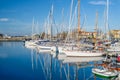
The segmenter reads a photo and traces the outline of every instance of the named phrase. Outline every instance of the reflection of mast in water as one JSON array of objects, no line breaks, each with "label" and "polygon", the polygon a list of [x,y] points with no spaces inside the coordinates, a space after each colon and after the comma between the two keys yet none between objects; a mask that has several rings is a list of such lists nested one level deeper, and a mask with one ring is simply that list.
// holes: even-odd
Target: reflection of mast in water
[{"label": "reflection of mast in water", "polygon": [[50,53],[50,80],[52,80],[52,55]]},{"label": "reflection of mast in water", "polygon": [[34,66],[33,55],[33,49],[31,49],[31,60],[32,66],[32,70],[34,70]]},{"label": "reflection of mast in water", "polygon": [[[67,64],[68,75],[65,69],[65,68],[64,66],[64,71],[66,75],[67,80],[70,80],[70,65],[72,64],[68,63]],[[74,77],[73,78],[74,80],[78,80],[78,66],[79,65],[75,64],[74,73]]]},{"label": "reflection of mast in water", "polygon": [[[63,63],[64,63],[68,65],[69,64],[69,67],[68,68],[72,65],[74,65],[75,67],[74,67],[74,74],[73,75],[75,76],[73,78],[74,78],[74,80],[78,80],[79,78],[78,74],[80,73],[78,72],[79,69],[81,71],[82,67],[84,69],[88,67],[93,67],[95,65],[88,62],[94,62],[95,63],[96,62],[97,63],[97,62],[101,62],[101,60],[103,60],[103,57],[81,57],[80,59],[79,57],[67,57],[63,60]],[[85,72],[87,71],[83,70],[83,74],[82,74],[83,76],[82,76],[83,80],[86,80]],[[88,80],[90,79],[93,78],[93,74],[90,74],[90,77],[88,78]],[[67,78],[68,78],[67,80],[69,79],[68,75],[69,76],[69,74],[67,74]],[[66,74],[66,71],[65,74]],[[67,69],[67,68],[66,68]],[[68,69],[69,70],[69,69]],[[70,73],[71,74],[71,73]],[[70,78],[71,78],[71,77]]]},{"label": "reflection of mast in water", "polygon": [[[52,80],[52,55],[48,54],[43,54],[45,55],[41,54],[38,56],[38,60],[39,59],[44,75],[46,80]],[[42,55],[42,56],[41,57],[41,55]]]},{"label": "reflection of mast in water", "polygon": [[76,64],[76,68],[75,73],[76,73],[75,78],[75,80],[78,80],[78,64]]},{"label": "reflection of mast in water", "polygon": [[[32,69],[34,72],[34,67],[36,66],[36,70],[37,68],[38,64],[38,60],[37,62],[38,58],[38,55],[36,49],[35,52],[35,56],[34,53],[34,49],[31,49],[31,57]],[[34,63],[34,59],[35,57],[35,61]],[[35,65],[35,64],[36,64],[36,65]]]},{"label": "reflection of mast in water", "polygon": [[[70,74],[69,69],[70,71],[70,66],[73,65],[75,66],[73,70],[74,70],[74,75],[73,80],[79,80],[79,71],[78,73],[79,69],[82,69],[83,71],[83,77],[82,75],[83,79],[84,80],[86,80],[85,70],[85,68],[89,66],[93,66],[94,65],[87,63],[89,62],[83,62],[81,63],[67,63],[67,65],[68,73],[66,78],[68,79],[66,80],[70,80]],[[92,74],[87,80],[88,80],[94,76]],[[66,72],[65,71],[65,73],[66,73]]]},{"label": "reflection of mast in water", "polygon": [[[65,73],[66,79],[66,80],[70,80],[70,65],[72,64],[68,63],[67,64],[66,69],[65,66],[60,65],[62,66],[60,67],[63,67]],[[78,67],[79,66],[75,65],[74,72],[74,78],[72,79],[77,80],[78,80]],[[67,68],[67,72],[66,70]],[[62,74],[61,73],[61,75],[62,75]],[[61,77],[61,79],[62,79],[62,78]]]},{"label": "reflection of mast in water", "polygon": [[60,80],[62,80],[62,62],[60,62]]},{"label": "reflection of mast in water", "polygon": [[[61,68],[62,66],[65,74],[66,80],[70,80],[70,74],[69,69],[70,71],[69,67],[69,63],[67,63],[65,67],[65,64],[63,67],[61,63]],[[62,71],[61,74],[62,76]],[[61,78],[62,78],[62,77],[61,76]]]},{"label": "reflection of mast in water", "polygon": [[69,63],[67,64],[68,68],[68,80],[70,80],[70,74],[69,69],[70,71],[69,67]]},{"label": "reflection of mast in water", "polygon": [[38,54],[36,50],[36,70],[38,67]]},{"label": "reflection of mast in water", "polygon": [[[40,62],[44,75],[47,76],[46,74],[46,70],[45,69],[44,64],[42,64],[42,57],[39,56],[38,58]],[[47,80],[47,77],[45,77],[46,79]]]}]

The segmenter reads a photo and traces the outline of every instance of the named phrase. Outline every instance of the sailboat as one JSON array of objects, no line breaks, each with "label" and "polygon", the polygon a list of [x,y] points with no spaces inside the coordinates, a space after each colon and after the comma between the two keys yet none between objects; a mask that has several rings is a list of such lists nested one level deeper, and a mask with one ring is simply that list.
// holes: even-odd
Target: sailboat
[{"label": "sailboat", "polygon": [[49,40],[41,42],[41,44],[38,44],[37,47],[39,50],[39,52],[50,52],[52,47],[55,46],[55,41],[52,41],[52,34],[53,36],[52,31],[53,27],[52,29],[53,25],[53,4],[50,10],[50,12],[48,16],[48,26],[47,24],[48,28],[47,26],[48,30],[49,31],[47,31],[49,36]]},{"label": "sailboat", "polygon": [[26,47],[34,46],[38,45],[36,44],[40,42],[37,40],[33,40],[33,29],[35,25],[34,26],[35,21],[34,23],[34,19],[33,17],[32,28],[32,40],[26,41],[24,42],[26,43],[24,43]]},{"label": "sailboat", "polygon": [[[83,44],[78,43],[77,42],[75,47],[71,46],[70,45],[71,49],[66,49],[66,48],[61,51],[64,53],[68,56],[81,57],[89,57],[102,56],[104,53],[102,51],[90,50],[81,50],[81,49],[83,46]],[[80,27],[80,0],[78,0],[78,33],[81,32]],[[74,48],[75,48],[75,49],[74,50]]]}]

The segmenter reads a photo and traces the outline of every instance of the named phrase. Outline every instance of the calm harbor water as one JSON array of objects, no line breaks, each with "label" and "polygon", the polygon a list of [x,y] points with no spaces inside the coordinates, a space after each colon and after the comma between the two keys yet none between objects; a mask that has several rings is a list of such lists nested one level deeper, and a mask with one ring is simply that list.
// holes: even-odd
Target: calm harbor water
[{"label": "calm harbor water", "polygon": [[[55,53],[41,53],[37,51],[39,50],[27,48],[25,47],[23,42],[0,42],[0,80],[104,80],[101,78],[97,77],[93,75],[91,70],[94,66],[94,63],[98,63],[102,62],[100,61],[93,60],[96,58],[89,58],[92,61],[88,62],[86,62],[87,60],[88,58],[83,58],[80,59],[78,56],[78,58],[74,57],[65,57],[65,55],[64,54],[60,54],[56,55]],[[86,59],[86,61],[84,60],[85,59]]]}]

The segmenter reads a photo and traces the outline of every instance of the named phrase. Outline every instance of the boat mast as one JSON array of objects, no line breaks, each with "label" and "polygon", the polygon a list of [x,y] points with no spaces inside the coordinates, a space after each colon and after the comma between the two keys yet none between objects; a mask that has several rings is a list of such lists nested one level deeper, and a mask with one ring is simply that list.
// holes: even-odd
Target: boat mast
[{"label": "boat mast", "polygon": [[95,25],[95,34],[96,32],[95,39],[95,50],[97,45],[97,41],[98,35],[97,37],[98,33],[98,12],[96,12],[96,16]]},{"label": "boat mast", "polygon": [[98,35],[97,37],[98,32],[97,34],[98,30],[98,12],[96,12],[96,18],[95,29],[96,34],[95,38],[97,39]]},{"label": "boat mast", "polygon": [[68,30],[67,36],[65,42],[66,44],[67,39],[69,42],[70,38],[71,29],[72,17],[72,12],[73,4],[73,0],[71,0],[70,13],[70,17],[68,27],[69,25]]},{"label": "boat mast", "polygon": [[70,10],[70,14],[69,25],[69,29],[68,36],[69,36],[68,40],[70,40],[71,36],[70,37],[71,31],[72,19],[73,6],[73,4],[74,0],[72,0],[71,3]]},{"label": "boat mast", "polygon": [[78,34],[80,31],[80,0],[78,0]]},{"label": "boat mast", "polygon": [[96,21],[95,28],[95,32],[97,32],[98,26],[98,12],[96,12]]},{"label": "boat mast", "polygon": [[[106,25],[106,33],[109,33],[108,26],[109,28],[108,23],[109,16],[108,18],[109,10],[109,0],[107,0],[106,7],[106,22],[105,27]],[[106,36],[109,41],[110,36],[109,38],[109,34],[106,35],[108,36]]]},{"label": "boat mast", "polygon": [[50,41],[52,40],[52,36],[53,36],[52,32],[53,20],[53,5],[52,5],[49,16],[49,23],[50,21],[49,25],[49,29]]},{"label": "boat mast", "polygon": [[34,25],[35,21],[34,23],[34,18],[33,16],[32,27],[32,39],[33,41],[33,37],[34,29]]},{"label": "boat mast", "polygon": [[77,15],[78,20],[78,24],[77,27],[78,25],[77,34],[78,32],[77,37],[78,41],[80,38],[80,31],[81,33],[80,24],[80,0],[78,0],[78,17]]},{"label": "boat mast", "polygon": [[64,7],[62,10],[62,23],[60,32],[61,34],[60,35],[60,39],[63,39],[63,34],[64,30],[63,32],[64,28]]}]

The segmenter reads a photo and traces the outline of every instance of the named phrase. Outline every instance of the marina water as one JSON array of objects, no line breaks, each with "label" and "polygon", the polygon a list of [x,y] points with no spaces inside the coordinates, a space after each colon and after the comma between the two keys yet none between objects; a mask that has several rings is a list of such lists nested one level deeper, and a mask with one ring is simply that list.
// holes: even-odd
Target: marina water
[{"label": "marina water", "polygon": [[[25,47],[23,42],[0,42],[0,80],[104,80],[101,78],[94,76],[91,70],[94,66],[94,63],[99,63],[102,61],[95,61],[85,62],[81,62],[80,59],[82,57],[74,58],[76,57],[67,58],[69,57],[62,58],[65,56],[63,53],[61,58],[59,54],[58,55],[54,54],[56,55],[51,54],[51,52],[47,53],[41,52],[41,53],[36,50],[38,49],[28,48]],[[67,59],[69,60],[66,60]]]}]

